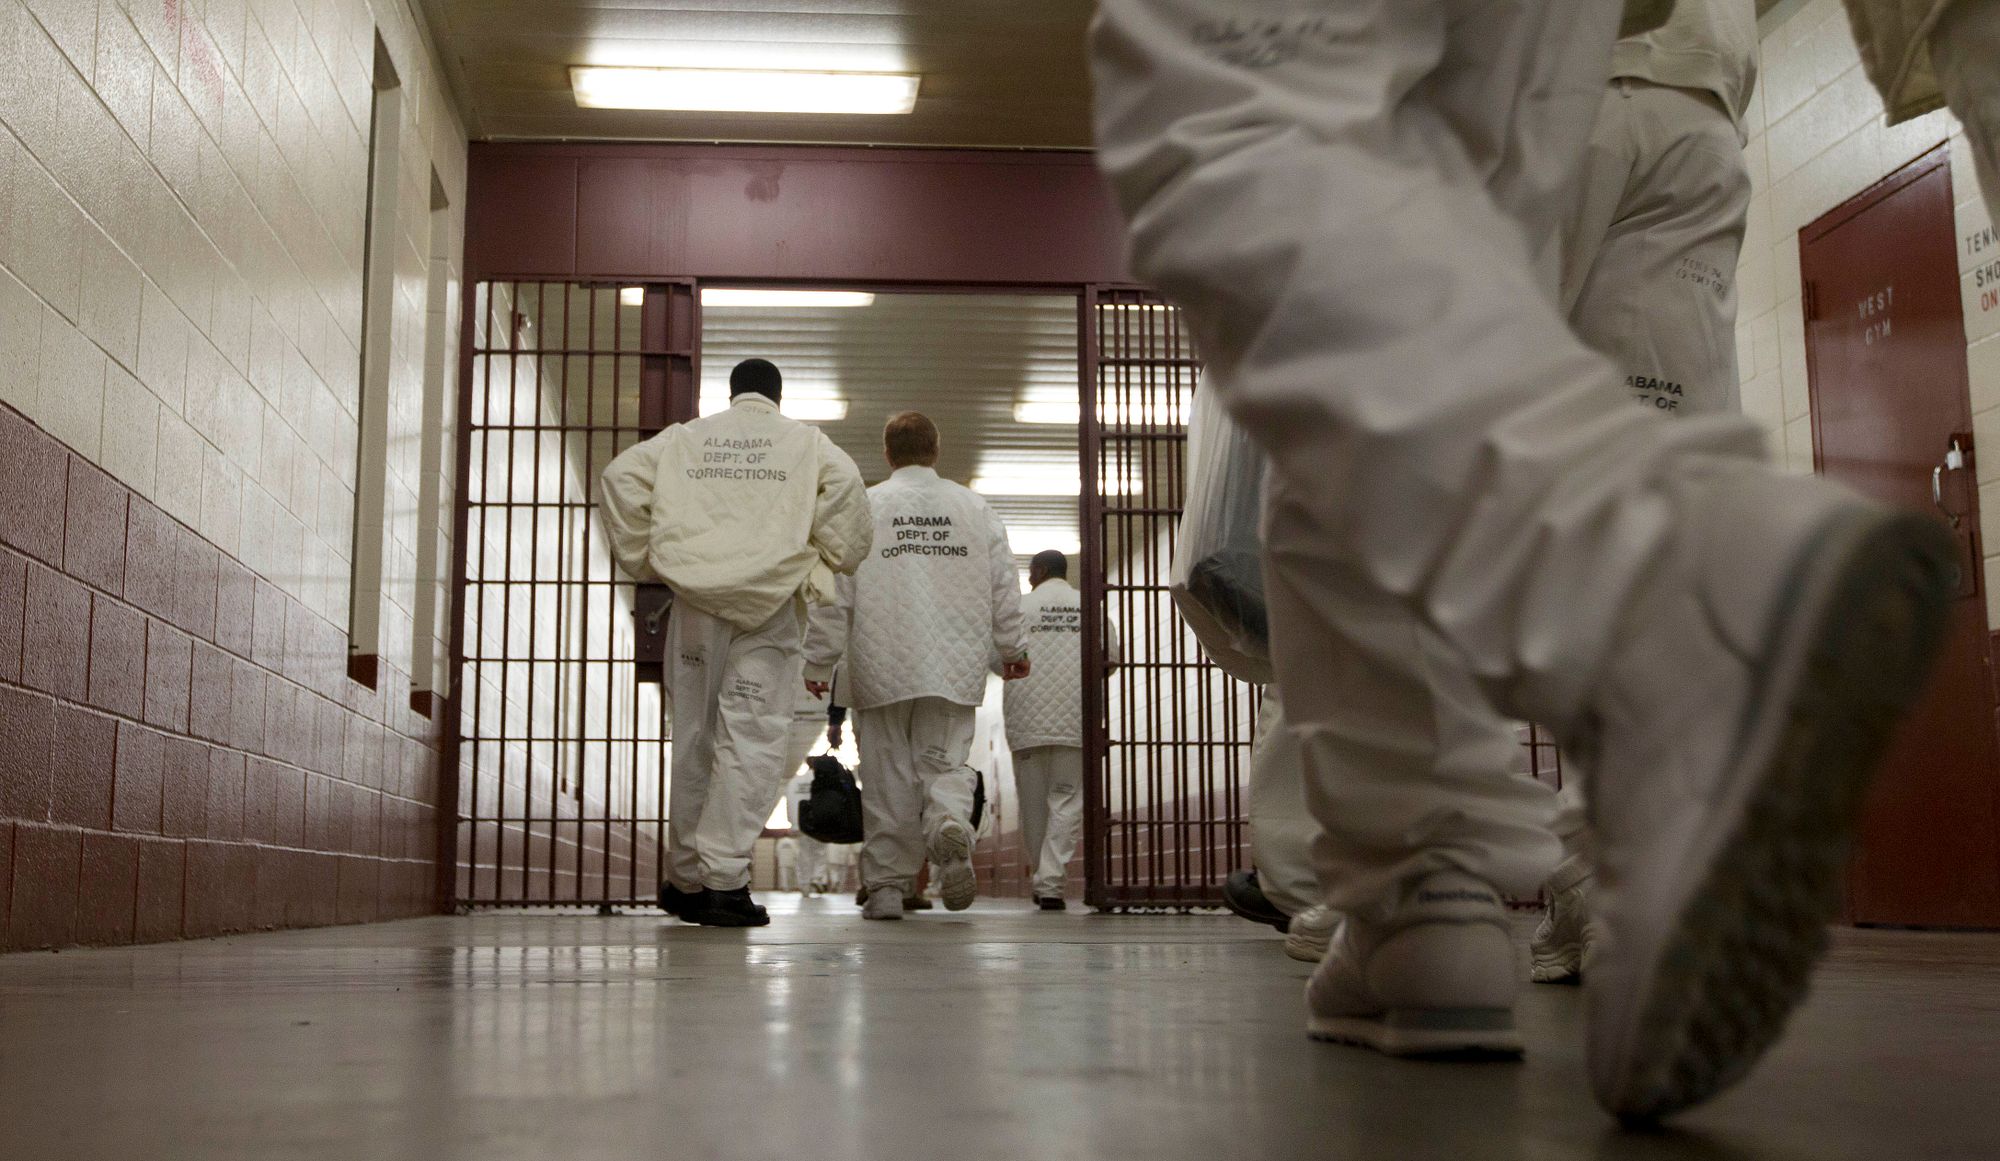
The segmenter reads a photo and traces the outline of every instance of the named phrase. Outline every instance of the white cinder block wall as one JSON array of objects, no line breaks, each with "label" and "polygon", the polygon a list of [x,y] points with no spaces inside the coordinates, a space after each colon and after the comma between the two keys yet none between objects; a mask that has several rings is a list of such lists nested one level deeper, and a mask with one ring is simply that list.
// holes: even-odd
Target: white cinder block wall
[{"label": "white cinder block wall", "polygon": [[[445,92],[436,55],[404,0],[0,0],[0,355],[0,398],[331,622],[346,625],[351,572],[370,115],[377,30],[393,58],[403,89],[382,662],[407,672],[413,646],[424,357],[432,251],[432,172],[448,197],[448,324],[455,336],[467,136]],[[438,470],[448,473],[455,458],[447,446]]]},{"label": "white cinder block wall", "polygon": [[[1739,278],[1738,342],[1745,410],[1770,429],[1773,453],[1797,472],[1813,469],[1799,240],[1801,228],[1948,139],[1958,220],[1960,273],[1965,280],[1965,310],[1985,549],[2000,554],[2000,308],[1983,310],[1971,272],[1999,257],[1960,125],[1944,110],[1888,128],[1879,97],[1865,75],[1840,0],[1787,0],[1763,19],[1761,76],[1749,120],[1748,160],[1755,189]],[[2000,625],[2000,555],[1986,557],[1989,624]]]}]

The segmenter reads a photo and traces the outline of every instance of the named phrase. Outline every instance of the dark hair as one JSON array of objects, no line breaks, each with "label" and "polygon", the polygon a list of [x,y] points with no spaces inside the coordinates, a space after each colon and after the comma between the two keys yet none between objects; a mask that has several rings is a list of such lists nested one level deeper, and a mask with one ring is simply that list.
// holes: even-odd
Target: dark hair
[{"label": "dark hair", "polygon": [[906,411],[893,416],[886,425],[884,435],[886,455],[892,466],[898,468],[915,465],[930,466],[936,463],[939,453],[939,432],[933,421],[920,412]]},{"label": "dark hair", "polygon": [[1031,569],[1037,569],[1046,577],[1067,579],[1068,564],[1065,554],[1060,551],[1051,549],[1039,552],[1031,560]]},{"label": "dark hair", "polygon": [[732,397],[747,393],[756,393],[775,401],[782,397],[782,374],[774,364],[762,358],[751,358],[738,363],[730,373],[730,392]]}]

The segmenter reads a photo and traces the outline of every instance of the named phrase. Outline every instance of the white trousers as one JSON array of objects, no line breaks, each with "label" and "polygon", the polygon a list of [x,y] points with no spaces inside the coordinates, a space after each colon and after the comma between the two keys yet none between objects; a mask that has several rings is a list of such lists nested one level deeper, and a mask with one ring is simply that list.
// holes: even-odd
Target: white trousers
[{"label": "white trousers", "polygon": [[1297,737],[1288,729],[1278,685],[1265,686],[1256,739],[1251,752],[1248,792],[1248,823],[1253,861],[1262,891],[1271,902],[1287,915],[1295,915],[1321,902],[1322,892],[1314,866],[1313,847],[1322,829],[1307,809],[1301,752]]},{"label": "white trousers", "polygon": [[748,633],[680,602],[671,611],[666,643],[666,689],[673,718],[667,844],[667,878],[681,889],[733,890],[749,885],[752,851],[792,771],[784,766],[788,730],[803,677],[802,614],[796,604],[782,609],[763,625]]},{"label": "white trousers", "polygon": [[2000,0],[1956,0],[1941,16],[1930,37],[1931,57],[1947,102],[1964,127],[1992,224],[2000,228]]},{"label": "white trousers", "polygon": [[1573,325],[1584,342],[1614,361],[1634,401],[1668,414],[1727,414],[1741,410],[1736,356],[1736,278],[1752,190],[1737,129],[1719,100],[1707,94],[1620,78],[1607,89],[1590,143],[1577,210],[1565,232],[1563,297]]},{"label": "white trousers", "polygon": [[1136,272],[1185,306],[1225,404],[1271,457],[1265,531],[1276,672],[1303,752],[1309,805],[1327,830],[1325,875],[1335,907],[1364,912],[1406,877],[1443,867],[1467,870],[1510,892],[1530,893],[1558,857],[1547,790],[1511,773],[1515,741],[1496,713],[1564,725],[1580,711],[1620,610],[1669,530],[1661,494],[1687,454],[1757,458],[1763,439],[1751,423],[1727,418],[1670,424],[1626,402],[1621,374],[1574,335],[1556,299],[1557,245],[1604,92],[1619,7],[1580,0],[1330,0],[1249,20],[1231,0],[1102,0],[1095,41],[1100,157],[1128,211]]},{"label": "white trousers", "polygon": [[[799,828],[800,809],[810,792],[792,795],[788,802],[789,814],[799,845],[797,868],[798,880],[803,886],[818,882],[824,870],[825,845],[807,836]],[[788,781],[796,776],[827,728],[824,718],[811,720],[795,716],[788,732],[785,757],[785,777]]]},{"label": "white trousers", "polygon": [[891,886],[910,894],[925,860],[928,846],[946,822],[955,820],[969,828],[976,776],[967,763],[973,736],[977,708],[927,696],[854,711],[860,759],[865,838],[860,861],[862,884],[871,890]]},{"label": "white trousers", "polygon": [[1074,746],[1052,745],[1013,750],[1014,776],[1020,811],[1023,850],[1031,875],[1031,891],[1038,897],[1064,897],[1069,867],[1080,840],[1083,811],[1083,749]]}]

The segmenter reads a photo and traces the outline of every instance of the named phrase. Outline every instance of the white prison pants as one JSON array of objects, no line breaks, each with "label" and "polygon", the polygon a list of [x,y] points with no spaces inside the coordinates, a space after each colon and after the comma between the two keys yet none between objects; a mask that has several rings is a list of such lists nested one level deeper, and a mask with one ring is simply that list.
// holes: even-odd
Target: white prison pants
[{"label": "white prison pants", "polygon": [[929,845],[947,821],[957,821],[969,830],[976,775],[966,764],[973,738],[976,709],[933,696],[853,711],[860,758],[865,837],[860,860],[862,884],[870,890],[890,886],[911,894]]},{"label": "white prison pants", "polygon": [[681,889],[733,890],[749,885],[752,850],[792,771],[784,767],[787,733],[803,678],[802,613],[796,604],[786,606],[762,626],[747,632],[680,602],[671,611],[665,648],[667,691],[672,717],[667,878]]},{"label": "white prison pants", "polygon": [[[1758,458],[1763,438],[1744,420],[1668,423],[1625,402],[1613,367],[1574,336],[1559,310],[1551,261],[1604,89],[1619,6],[1579,0],[1332,0],[1250,21],[1231,0],[1103,0],[1095,39],[1100,157],[1128,211],[1136,272],[1185,306],[1225,404],[1271,457],[1266,534],[1275,667],[1303,748],[1310,806],[1328,830],[1330,903],[1353,912],[1374,905],[1396,881],[1442,866],[1469,870],[1508,892],[1529,893],[1557,859],[1547,791],[1511,774],[1485,693],[1510,715],[1564,725],[1580,711],[1625,600],[1671,526],[1662,493],[1686,454]],[[1412,743],[1424,737],[1463,758],[1434,761]]]},{"label": "white prison pants", "polygon": [[1609,357],[1625,380],[1628,398],[1667,414],[1731,414],[1741,409],[1736,356],[1736,278],[1752,190],[1740,140],[1732,118],[1713,95],[1620,78],[1607,89],[1592,137],[1581,184],[1581,202],[1565,234],[1563,295],[1574,329],[1587,345]]},{"label": "white prison pants", "polygon": [[1964,127],[1992,225],[2000,228],[2000,0],[1956,0],[1941,16],[1930,37],[1932,61],[1948,105]]},{"label": "white prison pants", "polygon": [[[804,834],[799,823],[801,806],[810,794],[797,794],[788,799],[788,814],[800,845],[797,866],[798,883],[809,886],[822,874],[825,859],[824,845]],[[795,716],[787,736],[784,775],[787,782],[798,774],[819,739],[825,735],[827,727],[824,719],[806,720]]]},{"label": "white prison pants", "polygon": [[1083,750],[1077,746],[1051,745],[1013,750],[1014,775],[1020,810],[1023,850],[1031,875],[1031,890],[1037,897],[1064,897],[1069,867],[1079,842],[1083,810]]},{"label": "white prison pants", "polygon": [[1313,846],[1322,829],[1306,807],[1302,756],[1297,737],[1288,729],[1278,685],[1265,686],[1257,733],[1251,752],[1248,793],[1248,822],[1253,862],[1263,894],[1281,911],[1292,916],[1322,902],[1322,892],[1314,866]]}]

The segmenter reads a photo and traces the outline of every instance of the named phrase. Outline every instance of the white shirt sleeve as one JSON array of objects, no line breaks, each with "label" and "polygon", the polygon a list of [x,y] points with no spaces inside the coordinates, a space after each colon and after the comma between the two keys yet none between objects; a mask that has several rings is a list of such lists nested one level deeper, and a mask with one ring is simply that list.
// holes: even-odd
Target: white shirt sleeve
[{"label": "white shirt sleeve", "polygon": [[663,450],[664,434],[640,442],[617,456],[602,473],[600,506],[612,556],[629,577],[643,583],[659,583],[662,578],[652,569],[648,554],[651,538],[658,466]]},{"label": "white shirt sleeve", "polygon": [[835,669],[845,653],[851,631],[856,581],[852,573],[837,577],[834,603],[813,610],[809,615],[804,649],[806,680],[831,683]]},{"label": "white shirt sleeve", "polygon": [[829,569],[838,574],[850,574],[859,568],[871,548],[874,529],[872,512],[864,481],[851,458],[820,431],[818,494],[811,542]]},{"label": "white shirt sleeve", "polygon": [[992,591],[992,623],[993,643],[1004,663],[1021,659],[1025,653],[1021,594],[1010,541],[1003,521],[989,506],[986,510],[990,527],[990,560]]}]

